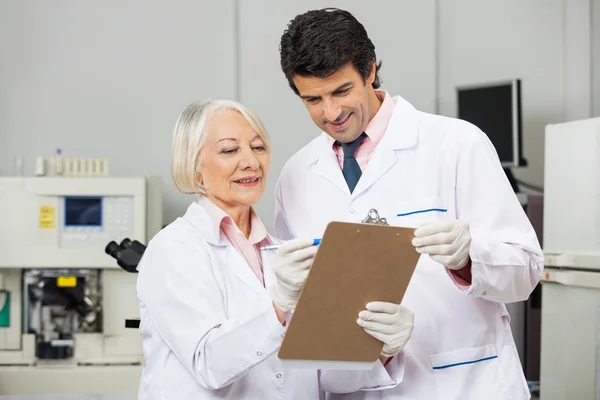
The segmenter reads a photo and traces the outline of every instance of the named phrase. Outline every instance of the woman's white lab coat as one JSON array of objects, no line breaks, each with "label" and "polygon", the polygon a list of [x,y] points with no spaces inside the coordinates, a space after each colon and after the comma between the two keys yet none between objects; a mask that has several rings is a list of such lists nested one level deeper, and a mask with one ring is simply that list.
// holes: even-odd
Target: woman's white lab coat
[{"label": "woman's white lab coat", "polygon": [[[392,225],[414,227],[432,219],[459,219],[469,222],[471,234],[472,285],[464,291],[454,282],[446,269],[425,255],[421,257],[402,303],[414,312],[415,326],[411,338],[402,353],[388,364],[389,378],[374,391],[360,391],[342,398],[349,399],[417,399],[421,400],[518,399],[530,398],[512,335],[505,303],[526,300],[539,280],[543,267],[543,256],[535,234],[500,165],[494,149],[486,135],[472,125],[462,121],[419,112],[401,97],[395,97],[396,105],[385,135],[374,152],[354,191],[350,194],[335,155],[324,133],[305,146],[286,163],[276,189],[277,201],[275,236],[283,240],[295,237],[320,237],[331,220],[360,222],[373,207]],[[321,380],[331,388],[344,381],[344,373],[323,371]],[[368,381],[356,379],[361,385],[371,386]],[[347,372],[346,377],[363,375]],[[332,400],[339,395],[328,395]]]},{"label": "woman's white lab coat", "polygon": [[[317,371],[289,371],[283,369],[276,353],[281,343],[285,328],[279,322],[266,289],[260,283],[246,262],[223,236],[215,237],[207,211],[197,203],[193,203],[185,214],[156,235],[149,244],[140,264],[137,288],[141,309],[140,331],[143,338],[143,349],[146,362],[140,386],[140,399],[148,400],[229,399],[319,399],[321,395]],[[265,279],[268,286],[273,280],[273,275],[265,262]]]}]

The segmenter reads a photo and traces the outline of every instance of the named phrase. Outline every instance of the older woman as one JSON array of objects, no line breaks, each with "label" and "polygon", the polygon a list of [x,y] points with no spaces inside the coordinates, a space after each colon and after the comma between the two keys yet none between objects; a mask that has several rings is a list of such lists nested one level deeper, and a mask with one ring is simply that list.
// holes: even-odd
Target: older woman
[{"label": "older woman", "polygon": [[176,186],[181,192],[199,194],[199,199],[190,205],[186,213],[156,235],[149,244],[139,267],[138,285],[145,366],[140,387],[140,399],[271,399],[278,398],[317,399],[322,396],[316,371],[284,371],[276,354],[283,338],[287,312],[293,308],[316,250],[311,240],[295,240],[285,243],[273,257],[276,273],[263,266],[260,247],[273,242],[252,207],[264,192],[271,157],[269,139],[260,120],[241,104],[227,100],[218,100],[200,104],[192,104],[183,111],[175,126],[172,151],[172,174]]}]

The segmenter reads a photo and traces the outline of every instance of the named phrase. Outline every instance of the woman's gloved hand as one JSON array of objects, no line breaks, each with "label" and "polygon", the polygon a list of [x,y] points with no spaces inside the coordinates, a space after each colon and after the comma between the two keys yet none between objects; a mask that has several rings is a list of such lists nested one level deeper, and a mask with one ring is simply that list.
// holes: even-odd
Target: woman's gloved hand
[{"label": "woman's gloved hand", "polygon": [[278,249],[273,260],[273,267],[276,278],[275,282],[270,289],[270,293],[273,303],[283,311],[287,312],[294,309],[299,296],[317,251],[317,246],[313,246],[315,240],[298,238],[283,243]]}]

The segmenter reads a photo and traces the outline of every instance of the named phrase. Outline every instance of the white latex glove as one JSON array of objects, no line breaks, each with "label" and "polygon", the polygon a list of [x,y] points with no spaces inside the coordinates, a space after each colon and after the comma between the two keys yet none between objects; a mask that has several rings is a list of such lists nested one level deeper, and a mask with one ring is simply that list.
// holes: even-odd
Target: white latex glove
[{"label": "white latex glove", "polygon": [[414,322],[414,314],[410,310],[403,306],[397,304],[386,302],[371,302],[366,305],[366,310],[360,311],[357,323],[370,335],[383,343],[382,355],[386,357],[392,357],[399,353],[404,347],[410,338],[413,330]]},{"label": "white latex glove", "polygon": [[448,221],[440,220],[430,222],[423,225],[416,229],[414,233],[415,237],[412,242],[418,253],[429,254],[434,261],[438,262],[452,270],[459,270],[468,264],[471,239],[469,224],[463,221],[455,220]]},{"label": "white latex glove", "polygon": [[286,312],[294,309],[318,248],[313,245],[313,239],[293,239],[282,244],[278,249],[274,257],[273,266],[276,279],[275,283],[270,287],[270,293],[272,300],[282,311]]}]

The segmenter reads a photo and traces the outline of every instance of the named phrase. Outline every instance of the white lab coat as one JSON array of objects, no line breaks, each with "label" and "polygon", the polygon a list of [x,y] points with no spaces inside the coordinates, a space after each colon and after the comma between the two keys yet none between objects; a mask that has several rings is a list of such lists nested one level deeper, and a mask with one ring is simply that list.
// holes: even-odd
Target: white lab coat
[{"label": "white lab coat", "polygon": [[[145,366],[140,387],[139,398],[144,400],[233,399],[318,399],[322,396],[317,371],[284,370],[276,354],[280,346],[285,329],[278,320],[267,291],[260,283],[247,263],[227,241],[222,233],[216,238],[208,212],[201,206],[194,202],[185,214],[156,235],[149,244],[140,264],[137,286],[141,317],[140,330],[143,340]],[[273,271],[264,263],[266,286],[273,282]]]},{"label": "white lab coat", "polygon": [[[298,152],[286,163],[276,187],[275,235],[280,239],[299,237],[319,238],[331,220],[360,222],[373,207],[392,225],[413,227],[432,219],[459,219],[469,222],[471,234],[472,285],[464,291],[453,280],[446,269],[425,255],[421,256],[402,303],[415,313],[415,326],[411,338],[401,354],[388,364],[389,382],[374,391],[360,391],[345,395],[328,395],[328,399],[379,399],[460,400],[527,399],[529,394],[509,325],[509,315],[504,303],[526,300],[539,280],[543,269],[543,257],[537,238],[500,165],[495,150],[485,134],[468,122],[420,112],[401,97],[395,97],[396,105],[385,135],[374,152],[353,193],[349,193],[336,157],[324,132]],[[347,384],[349,376],[360,386],[369,386],[368,377],[356,372],[324,372],[320,379],[329,388]]]}]

